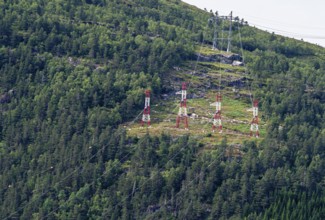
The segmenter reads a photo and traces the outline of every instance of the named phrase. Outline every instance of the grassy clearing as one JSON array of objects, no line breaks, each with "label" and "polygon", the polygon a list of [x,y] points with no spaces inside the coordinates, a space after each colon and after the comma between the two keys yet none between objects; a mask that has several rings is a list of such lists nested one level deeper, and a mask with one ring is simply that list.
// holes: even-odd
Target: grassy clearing
[{"label": "grassy clearing", "polygon": [[[212,121],[215,108],[209,104],[213,103],[216,92],[215,91],[211,91],[206,98],[188,99],[188,110],[192,110],[198,117],[194,119],[189,117],[188,120],[189,126],[189,130],[185,130],[182,121],[180,124],[180,128],[175,128],[178,109],[179,106],[177,100],[171,100],[167,101],[163,104],[152,106],[151,111],[152,124],[150,128],[144,127],[142,128],[139,123],[140,119],[133,124],[126,126],[127,130],[129,136],[136,136],[140,137],[144,135],[148,132],[152,135],[159,135],[163,133],[169,134],[175,137],[187,134],[191,134],[191,136],[197,137],[201,143],[211,145],[220,143],[222,139],[226,137],[229,143],[234,144],[239,144],[246,140],[250,140],[249,134],[250,122],[252,116],[252,112],[246,110],[250,109],[250,105],[240,100],[231,99],[230,97],[224,96],[222,104],[223,132],[222,134],[212,132]],[[261,138],[265,133],[265,127],[262,121],[260,128]]]},{"label": "grassy clearing", "polygon": [[235,73],[239,72],[244,73],[245,71],[245,67],[241,66],[233,66],[228,64],[212,62],[199,62],[199,64],[201,67],[205,67],[208,68],[213,71],[220,71],[220,70],[224,71],[226,70],[230,72],[235,72]]},{"label": "grassy clearing", "polygon": [[[191,134],[191,136],[196,137],[199,141],[207,146],[214,146],[219,143],[226,137],[229,144],[240,144],[247,140],[253,140],[249,137],[250,127],[250,123],[252,119],[252,106],[249,99],[249,91],[242,89],[237,95],[232,91],[232,87],[226,87],[224,84],[221,93],[223,97],[222,104],[222,113],[223,133],[212,132],[212,126],[213,116],[215,112],[215,107],[210,104],[215,102],[215,97],[218,92],[217,90],[210,89],[206,91],[207,84],[211,83],[215,85],[219,85],[219,74],[222,73],[222,82],[229,80],[238,79],[243,77],[244,67],[235,67],[226,64],[199,62],[197,68],[197,73],[205,73],[205,76],[201,74],[190,74],[191,70],[194,66],[193,62],[188,62],[181,67],[181,71],[173,71],[170,75],[169,79],[172,83],[174,79],[180,79],[186,82],[190,82],[188,90],[188,95],[195,94],[203,94],[202,98],[187,99],[188,113],[194,113],[198,116],[194,118],[188,118],[189,130],[184,130],[184,125],[181,121],[180,128],[175,128],[180,96],[173,97],[168,100],[162,100],[159,104],[151,105],[151,120],[152,124],[150,128],[140,126],[139,122],[141,118],[135,123],[125,125],[129,136],[143,136],[148,132],[152,135],[159,135],[163,133],[169,134],[175,137],[181,136],[187,134]],[[262,120],[260,123],[260,133],[262,138],[266,132],[265,128],[266,124]],[[204,47],[204,52],[208,53],[213,51],[214,55],[217,51]],[[260,117],[263,114],[260,111]],[[223,71],[227,69],[231,71]]]},{"label": "grassy clearing", "polygon": [[220,54],[229,56],[229,55],[233,54],[233,53],[220,50],[216,49],[212,49],[212,46],[202,45],[204,46],[201,46],[197,47],[196,52],[207,56],[216,54]]}]

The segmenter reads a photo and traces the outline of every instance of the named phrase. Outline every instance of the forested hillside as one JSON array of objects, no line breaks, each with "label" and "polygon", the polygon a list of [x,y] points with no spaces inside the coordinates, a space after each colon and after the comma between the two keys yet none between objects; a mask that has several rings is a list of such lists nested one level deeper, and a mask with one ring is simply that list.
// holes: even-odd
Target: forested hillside
[{"label": "forested hillside", "polygon": [[[325,48],[262,31],[248,25],[237,17],[233,28],[232,51],[244,57],[251,88],[259,100],[266,129],[265,135],[258,141],[253,138],[241,142],[240,156],[231,153],[234,149],[226,135],[207,146],[191,134],[176,136],[166,132],[155,135],[148,131],[144,136],[129,135],[123,125],[133,121],[143,108],[145,89],[151,89],[153,104],[163,103],[162,94],[176,92],[167,82],[174,78],[175,67],[194,66],[201,46],[212,47],[213,31],[207,21],[216,13],[203,11],[177,0],[51,0],[0,0],[0,219],[325,219],[325,91]],[[249,103],[248,99],[243,94],[238,100]],[[229,23],[225,22],[224,30],[228,29]]]}]

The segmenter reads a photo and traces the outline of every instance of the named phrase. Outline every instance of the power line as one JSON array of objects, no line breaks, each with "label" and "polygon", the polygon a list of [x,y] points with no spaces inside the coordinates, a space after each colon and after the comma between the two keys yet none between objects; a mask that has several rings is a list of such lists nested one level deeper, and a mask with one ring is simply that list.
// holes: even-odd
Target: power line
[{"label": "power line", "polygon": [[[285,23],[283,22],[270,19],[256,16],[249,15],[244,13],[239,13],[241,14],[245,16],[245,17],[258,19],[258,21],[264,20],[265,21],[279,25],[289,27],[295,27],[299,28],[310,29],[325,30],[325,28],[323,25],[322,27],[318,26],[319,27],[313,26],[306,26],[295,23]],[[251,23],[249,20],[248,23]]]},{"label": "power line", "polygon": [[304,38],[313,39],[325,39],[325,35],[307,35],[299,33],[287,31],[285,30],[278,29],[271,27],[261,25],[253,23],[248,23],[256,27],[262,28],[266,28],[267,30],[276,31],[280,33],[281,34],[290,35],[294,37]]},{"label": "power line", "polygon": [[[175,198],[172,195],[172,198],[167,201],[161,206],[159,208],[157,211],[158,211],[163,207],[165,207],[170,203],[178,196],[182,193],[187,191],[188,190],[190,185],[191,185],[200,177],[202,176],[200,175],[198,175],[190,181],[189,180],[188,184],[184,184],[180,190],[180,191],[175,194]],[[203,167],[206,169],[210,168],[214,163],[218,161],[219,158],[218,158],[214,160],[212,160],[212,161],[207,167]],[[182,201],[182,199],[185,197],[180,197]]]}]

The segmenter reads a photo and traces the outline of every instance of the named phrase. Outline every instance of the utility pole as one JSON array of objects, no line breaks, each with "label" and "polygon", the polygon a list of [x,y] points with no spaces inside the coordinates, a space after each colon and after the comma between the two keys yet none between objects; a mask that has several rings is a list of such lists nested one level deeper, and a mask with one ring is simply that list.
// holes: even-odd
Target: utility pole
[{"label": "utility pole", "polygon": [[232,27],[232,10],[229,16],[230,24],[229,28],[228,41],[227,52],[231,52],[231,41]]},{"label": "utility pole", "polygon": [[182,84],[182,90],[176,93],[177,94],[181,94],[181,100],[179,109],[178,114],[176,121],[176,128],[179,128],[180,121],[183,120],[184,122],[185,130],[188,130],[188,117],[187,112],[186,97],[187,93],[186,88],[186,84],[184,81]]},{"label": "utility pole", "polygon": [[259,136],[259,126],[258,109],[258,100],[254,100],[253,103],[253,118],[251,122],[250,133],[251,138],[254,135],[257,139]]},{"label": "utility pole", "polygon": [[143,112],[142,121],[141,119],[141,124],[143,127],[144,123],[148,123],[147,124],[149,128],[151,126],[150,113],[150,90],[146,90],[145,93],[145,104]]},{"label": "utility pole", "polygon": [[[216,111],[214,115],[213,124],[213,126],[212,129],[214,133],[217,127],[220,134],[221,132],[222,134],[222,129],[221,112],[221,105],[222,97],[220,93],[216,96],[216,104],[215,102],[216,107]],[[214,105],[213,103],[212,105]]]}]

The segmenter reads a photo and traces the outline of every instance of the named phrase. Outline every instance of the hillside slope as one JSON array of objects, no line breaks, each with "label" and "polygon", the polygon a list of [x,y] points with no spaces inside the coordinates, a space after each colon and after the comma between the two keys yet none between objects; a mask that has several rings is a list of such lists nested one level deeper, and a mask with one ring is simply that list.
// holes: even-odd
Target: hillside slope
[{"label": "hillside slope", "polygon": [[[210,50],[214,33],[207,21],[214,14],[199,10],[178,0],[100,0],[66,1],[20,0],[22,1],[0,1],[0,219],[245,219],[276,219],[280,218],[325,219],[324,187],[325,109],[325,49],[318,46],[268,33],[234,21],[232,52],[243,56],[247,68],[196,59],[198,54],[209,56],[220,52]],[[213,110],[210,105],[220,87],[224,98],[223,109],[225,132],[221,134],[211,133],[211,123],[202,120],[190,121],[190,132],[173,128],[179,99],[175,94],[183,81],[189,82],[189,106],[193,107],[198,115],[208,119]],[[247,136],[251,112],[250,91],[260,102],[262,135],[258,141]],[[144,106],[144,89],[152,90],[153,124],[151,129],[141,129],[136,118]],[[229,23],[225,20],[223,29],[227,30]],[[217,78],[222,74],[222,87]],[[188,73],[196,69],[195,75]]]}]

